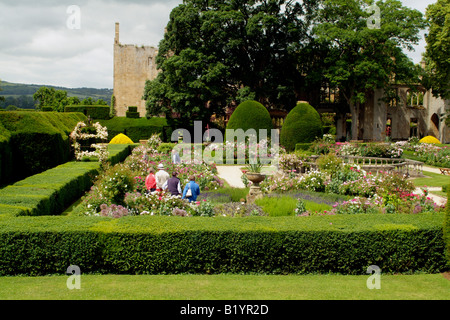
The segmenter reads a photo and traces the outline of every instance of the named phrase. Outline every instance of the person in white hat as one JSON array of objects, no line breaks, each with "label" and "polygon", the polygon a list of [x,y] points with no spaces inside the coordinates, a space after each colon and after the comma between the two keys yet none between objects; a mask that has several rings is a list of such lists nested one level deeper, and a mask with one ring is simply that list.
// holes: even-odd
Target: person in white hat
[{"label": "person in white hat", "polygon": [[167,185],[166,183],[167,181],[170,177],[169,173],[164,170],[164,166],[161,162],[158,166],[158,171],[155,175],[156,183],[156,190],[158,191],[162,191]]}]

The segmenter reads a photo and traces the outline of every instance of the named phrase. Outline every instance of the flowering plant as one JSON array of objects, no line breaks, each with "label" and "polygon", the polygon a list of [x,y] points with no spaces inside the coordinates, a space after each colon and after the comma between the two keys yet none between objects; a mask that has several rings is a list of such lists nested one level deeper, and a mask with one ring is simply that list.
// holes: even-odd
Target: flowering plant
[{"label": "flowering plant", "polygon": [[82,146],[79,140],[94,140],[107,141],[108,135],[107,128],[102,126],[101,126],[99,122],[94,123],[93,126],[95,129],[95,133],[85,133],[82,129],[88,126],[83,122],[79,122],[69,136],[73,143],[76,160],[80,161],[85,157],[98,157],[98,160],[103,163],[106,161],[109,155],[107,148],[107,144],[103,143],[94,143],[89,146],[95,149],[95,151],[81,151]]}]

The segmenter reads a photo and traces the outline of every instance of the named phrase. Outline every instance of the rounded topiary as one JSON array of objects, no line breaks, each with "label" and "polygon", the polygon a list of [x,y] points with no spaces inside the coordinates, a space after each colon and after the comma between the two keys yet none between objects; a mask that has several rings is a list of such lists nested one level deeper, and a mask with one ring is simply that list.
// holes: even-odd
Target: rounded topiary
[{"label": "rounded topiary", "polygon": [[420,140],[419,139],[419,143],[423,143],[436,144],[440,144],[440,141],[436,138],[433,136],[427,136],[425,137]]},{"label": "rounded topiary", "polygon": [[234,130],[241,129],[245,132],[249,129],[255,129],[256,133],[259,139],[259,129],[267,129],[267,137],[270,137],[271,129],[273,129],[272,119],[267,109],[260,103],[256,101],[252,100],[248,100],[241,103],[234,111],[229,120],[227,124],[226,129],[232,129]]},{"label": "rounded topiary", "polygon": [[291,110],[285,119],[280,135],[280,144],[288,151],[294,151],[296,143],[309,143],[323,136],[323,131],[321,119],[319,114],[309,103],[299,103],[296,107]]},{"label": "rounded topiary", "polygon": [[110,144],[133,144],[133,141],[127,136],[121,133],[117,135],[110,141]]}]

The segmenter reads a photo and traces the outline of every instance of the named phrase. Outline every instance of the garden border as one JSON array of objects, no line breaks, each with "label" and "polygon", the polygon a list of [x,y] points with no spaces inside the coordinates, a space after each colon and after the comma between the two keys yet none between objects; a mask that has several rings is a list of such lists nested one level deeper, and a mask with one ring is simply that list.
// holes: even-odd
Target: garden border
[{"label": "garden border", "polygon": [[295,217],[261,217],[227,218],[144,216],[115,219],[102,217],[0,217],[0,275],[39,275],[64,273],[69,265],[77,265],[85,273],[143,274],[214,273],[304,274],[317,273],[365,274],[368,266],[377,264],[383,273],[408,273],[419,272],[436,273],[448,270],[444,249],[443,228],[444,214],[422,214],[418,215],[382,215]]}]

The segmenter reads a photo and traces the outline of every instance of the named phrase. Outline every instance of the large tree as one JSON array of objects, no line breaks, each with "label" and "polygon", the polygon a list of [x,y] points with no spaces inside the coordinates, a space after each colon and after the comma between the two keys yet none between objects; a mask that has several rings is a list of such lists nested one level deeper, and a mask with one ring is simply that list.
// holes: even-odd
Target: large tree
[{"label": "large tree", "polygon": [[187,0],[172,11],[165,36],[160,45],[156,62],[161,71],[155,80],[146,82],[143,98],[147,101],[147,109],[149,115],[178,113],[185,123],[195,118],[208,121],[212,113],[221,113],[226,105],[250,98],[260,102],[267,107],[284,108],[293,108],[297,98],[295,92],[302,77],[299,71],[299,55],[308,39],[307,37],[311,22],[311,18],[316,8],[316,0],[302,2],[282,0]]},{"label": "large tree", "polygon": [[[352,139],[357,140],[359,136],[359,115],[361,111],[361,106],[366,100],[366,95],[369,91],[379,88],[388,88],[393,81],[411,81],[417,69],[401,49],[413,50],[413,45],[419,42],[419,31],[425,27],[425,22],[420,12],[403,6],[400,1],[394,0],[378,1],[373,9],[367,10],[369,6],[375,4],[370,0],[323,0],[321,8],[318,12],[318,19],[313,31],[319,42],[327,45],[330,49],[324,59],[326,67],[322,71],[332,86],[339,88],[339,92],[345,99],[352,115]],[[375,16],[379,11],[379,17]]]},{"label": "large tree", "polygon": [[450,12],[450,0],[438,0],[437,2],[428,6],[426,12],[426,16],[429,27],[428,33],[425,37],[426,41],[426,51],[424,56],[426,64],[426,74],[424,78],[424,84],[427,88],[431,88],[434,96],[446,99],[450,98]]}]

